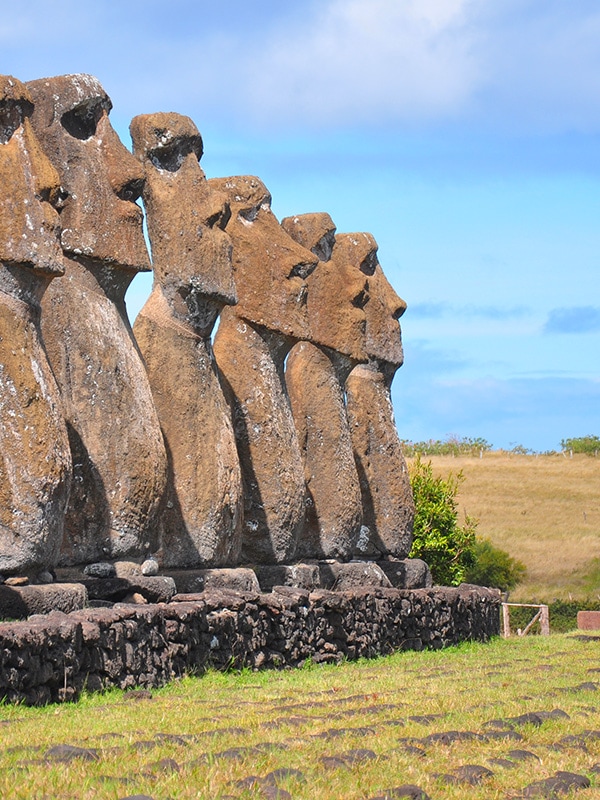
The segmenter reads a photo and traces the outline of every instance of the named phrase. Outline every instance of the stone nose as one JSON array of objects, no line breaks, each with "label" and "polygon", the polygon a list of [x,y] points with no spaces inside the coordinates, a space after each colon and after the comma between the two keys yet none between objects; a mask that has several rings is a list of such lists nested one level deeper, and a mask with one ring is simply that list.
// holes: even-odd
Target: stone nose
[{"label": "stone nose", "polygon": [[141,164],[125,147],[110,123],[107,113],[105,112],[98,124],[97,133],[102,142],[102,148],[108,171],[109,182],[114,193],[122,200],[135,203],[142,193],[145,182],[145,174]]},{"label": "stone nose", "polygon": [[287,240],[286,266],[286,270],[288,278],[298,277],[304,280],[313,272],[319,263],[318,259],[312,252],[297,244],[285,232],[284,234]]},{"label": "stone nose", "polygon": [[406,302],[401,298],[393,291],[394,297],[394,301],[392,304],[392,315],[394,319],[399,320],[406,310],[407,306]]},{"label": "stone nose", "polygon": [[396,293],[385,277],[381,274],[380,278],[383,278],[384,286],[385,305],[388,309],[390,314],[394,319],[399,320],[406,310],[407,306],[406,302]]}]

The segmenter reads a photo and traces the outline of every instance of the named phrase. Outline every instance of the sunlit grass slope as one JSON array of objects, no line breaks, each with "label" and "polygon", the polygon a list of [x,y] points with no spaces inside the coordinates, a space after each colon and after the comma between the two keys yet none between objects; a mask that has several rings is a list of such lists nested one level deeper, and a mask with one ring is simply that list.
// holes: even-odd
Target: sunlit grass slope
[{"label": "sunlit grass slope", "polygon": [[511,455],[500,452],[484,453],[483,457],[428,456],[436,474],[462,471],[465,477],[458,496],[462,516],[465,512],[479,519],[478,533],[525,563],[528,573],[526,580],[511,595],[511,599],[537,599],[541,600],[595,598],[600,597],[600,459],[583,455],[572,457]]}]

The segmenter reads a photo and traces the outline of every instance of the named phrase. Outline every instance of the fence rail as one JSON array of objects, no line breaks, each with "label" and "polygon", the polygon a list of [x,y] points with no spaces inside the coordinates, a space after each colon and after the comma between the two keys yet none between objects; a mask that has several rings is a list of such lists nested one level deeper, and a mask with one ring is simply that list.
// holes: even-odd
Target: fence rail
[{"label": "fence rail", "polygon": [[510,607],[522,607],[538,609],[538,610],[531,620],[523,630],[519,629],[516,632],[518,636],[524,636],[528,634],[536,623],[539,622],[541,635],[550,635],[549,614],[548,605],[540,604],[506,603],[502,603],[502,637],[507,638],[511,637],[510,618]]}]

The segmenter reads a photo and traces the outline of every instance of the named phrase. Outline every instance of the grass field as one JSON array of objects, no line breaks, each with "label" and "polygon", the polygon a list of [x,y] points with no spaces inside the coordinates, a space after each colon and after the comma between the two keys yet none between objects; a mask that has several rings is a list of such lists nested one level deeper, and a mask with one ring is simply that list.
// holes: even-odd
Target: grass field
[{"label": "grass field", "polygon": [[465,477],[458,496],[462,516],[465,512],[479,519],[478,533],[523,562],[528,570],[527,578],[511,595],[511,600],[534,599],[549,601],[555,598],[565,599],[600,598],[600,459],[583,455],[572,457],[511,455],[500,452],[484,453],[483,458],[440,456],[428,457],[436,474],[462,471]]},{"label": "grass field", "polygon": [[592,786],[577,793],[582,798],[600,797],[600,705],[597,637],[558,635],[465,645],[444,651],[398,654],[372,661],[280,672],[228,674],[210,673],[201,678],[188,678],[153,693],[124,694],[119,691],[84,698],[80,703],[36,709],[0,705],[0,796],[4,798],[111,799],[143,794],[156,800],[200,798],[293,798],[297,800],[362,800],[397,796],[385,791],[408,783],[418,786],[433,800],[497,800],[519,796],[530,783],[546,780],[561,770],[583,775]]}]

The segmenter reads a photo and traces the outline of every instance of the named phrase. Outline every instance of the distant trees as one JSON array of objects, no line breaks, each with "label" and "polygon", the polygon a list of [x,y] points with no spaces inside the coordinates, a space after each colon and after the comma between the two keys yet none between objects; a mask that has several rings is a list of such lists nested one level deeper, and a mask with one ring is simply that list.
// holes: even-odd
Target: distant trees
[{"label": "distant trees", "polygon": [[[409,458],[419,455],[430,456],[444,455],[461,456],[479,456],[492,450],[492,444],[482,437],[467,437],[449,436],[445,440],[433,439],[415,442],[407,439],[401,440],[404,455]],[[600,452],[600,436],[591,435],[562,439],[560,443],[562,451],[597,456]],[[502,452],[518,455],[533,455],[539,452],[517,443],[511,443],[509,449]],[[560,455],[556,450],[549,450],[540,453],[544,455]]]},{"label": "distant trees", "polygon": [[451,436],[444,440],[430,440],[418,442],[413,442],[409,440],[402,440],[402,446],[405,457],[412,457],[418,455],[480,455],[481,452],[487,452],[492,449],[492,445],[483,438],[461,437]]},{"label": "distant trees", "polygon": [[571,451],[574,453],[582,453],[593,456],[597,455],[600,450],[600,437],[593,435],[587,435],[587,436],[563,439],[560,444],[563,451]]}]

